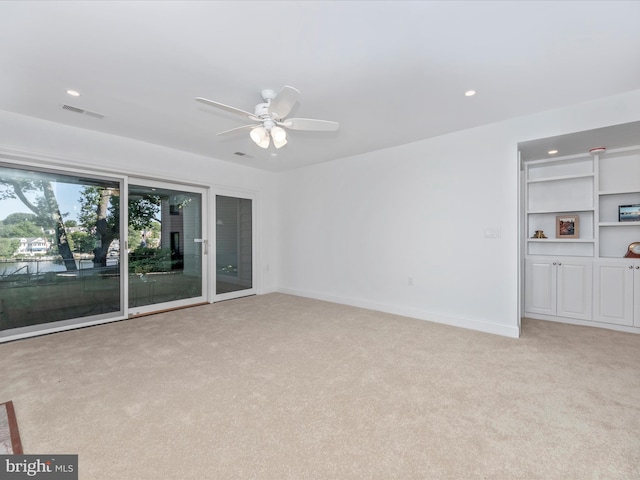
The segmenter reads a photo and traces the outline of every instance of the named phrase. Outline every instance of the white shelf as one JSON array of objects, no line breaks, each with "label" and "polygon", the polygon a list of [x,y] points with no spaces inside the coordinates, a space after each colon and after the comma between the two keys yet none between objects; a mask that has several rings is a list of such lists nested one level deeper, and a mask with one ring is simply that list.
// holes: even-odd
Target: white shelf
[{"label": "white shelf", "polygon": [[594,177],[594,173],[587,173],[589,174],[573,175],[567,175],[551,177],[547,177],[531,179],[527,180],[527,183],[532,184],[530,183],[552,182],[557,181],[572,180],[574,179]]},{"label": "white shelf", "polygon": [[566,239],[548,238],[544,239],[534,238],[529,238],[526,242],[539,243],[593,243],[596,241],[593,239],[579,239],[581,238],[573,239]]},{"label": "white shelf", "polygon": [[568,164],[583,163],[589,159],[593,157],[585,154],[574,154],[571,155],[533,160],[528,161],[527,164],[533,166],[541,166],[559,164]]},{"label": "white shelf", "polygon": [[594,212],[596,210],[593,208],[576,208],[578,209],[559,210],[555,209],[551,210],[533,210],[525,212],[529,215],[538,215],[555,214],[560,215],[568,213]]},{"label": "white shelf", "polygon": [[620,195],[637,194],[639,190],[620,190],[618,191],[602,191],[598,192],[598,195],[602,196],[613,195]]},{"label": "white shelf", "polygon": [[628,222],[603,222],[599,223],[600,228],[601,227],[632,227],[634,226],[639,227],[640,225],[640,221],[630,221]]}]

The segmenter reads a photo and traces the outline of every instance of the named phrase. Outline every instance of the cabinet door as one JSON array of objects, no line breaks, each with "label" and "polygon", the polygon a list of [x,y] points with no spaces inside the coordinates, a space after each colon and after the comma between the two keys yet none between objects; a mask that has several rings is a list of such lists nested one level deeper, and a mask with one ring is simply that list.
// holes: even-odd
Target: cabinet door
[{"label": "cabinet door", "polygon": [[632,264],[627,261],[610,262],[602,261],[596,263],[595,272],[594,305],[594,320],[609,323],[624,325],[632,325],[634,311],[634,269]]},{"label": "cabinet door", "polygon": [[592,303],[593,281],[592,282],[593,265],[592,261],[584,261],[564,258],[557,261],[557,315],[560,316],[584,320],[592,320]]},{"label": "cabinet door", "polygon": [[556,267],[554,264],[555,260],[542,258],[538,259],[527,259],[525,267],[525,312],[549,315],[556,315]]}]

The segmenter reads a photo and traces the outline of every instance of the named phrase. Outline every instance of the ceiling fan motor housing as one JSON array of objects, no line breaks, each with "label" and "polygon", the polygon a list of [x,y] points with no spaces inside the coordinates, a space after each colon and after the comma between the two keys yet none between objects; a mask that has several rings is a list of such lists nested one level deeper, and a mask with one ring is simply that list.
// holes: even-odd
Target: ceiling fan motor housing
[{"label": "ceiling fan motor housing", "polygon": [[261,103],[257,105],[256,106],[254,110],[255,116],[260,117],[258,118],[265,119],[270,118],[270,115],[268,111],[269,104],[267,103]]}]

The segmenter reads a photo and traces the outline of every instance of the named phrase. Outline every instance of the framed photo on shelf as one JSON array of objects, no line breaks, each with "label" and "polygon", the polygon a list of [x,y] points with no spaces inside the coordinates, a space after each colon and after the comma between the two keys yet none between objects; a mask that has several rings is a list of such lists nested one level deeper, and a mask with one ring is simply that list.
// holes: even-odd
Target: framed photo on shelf
[{"label": "framed photo on shelf", "polygon": [[564,215],[562,216],[556,216],[556,238],[579,238],[579,215]]},{"label": "framed photo on shelf", "polygon": [[640,203],[635,205],[619,205],[619,222],[632,221],[640,221]]}]

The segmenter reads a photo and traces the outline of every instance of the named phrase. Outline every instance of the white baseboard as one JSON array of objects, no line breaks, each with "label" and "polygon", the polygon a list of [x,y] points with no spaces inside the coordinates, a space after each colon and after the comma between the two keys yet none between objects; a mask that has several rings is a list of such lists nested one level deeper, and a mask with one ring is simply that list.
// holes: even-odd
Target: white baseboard
[{"label": "white baseboard", "polygon": [[525,312],[524,317],[537,320],[541,320],[587,327],[598,328],[628,333],[640,334],[640,327],[621,325],[602,322],[582,320],[565,317],[559,317],[533,313],[529,312]]},{"label": "white baseboard", "polygon": [[510,326],[477,320],[466,319],[431,313],[415,308],[383,304],[369,301],[336,296],[332,295],[286,288],[279,288],[274,291],[286,294],[309,298],[362,308],[438,323],[514,338],[519,338],[520,331],[518,326]]},{"label": "white baseboard", "polygon": [[272,293],[280,293],[280,290],[274,287],[270,287],[270,288],[262,288],[258,294],[260,295]]}]

